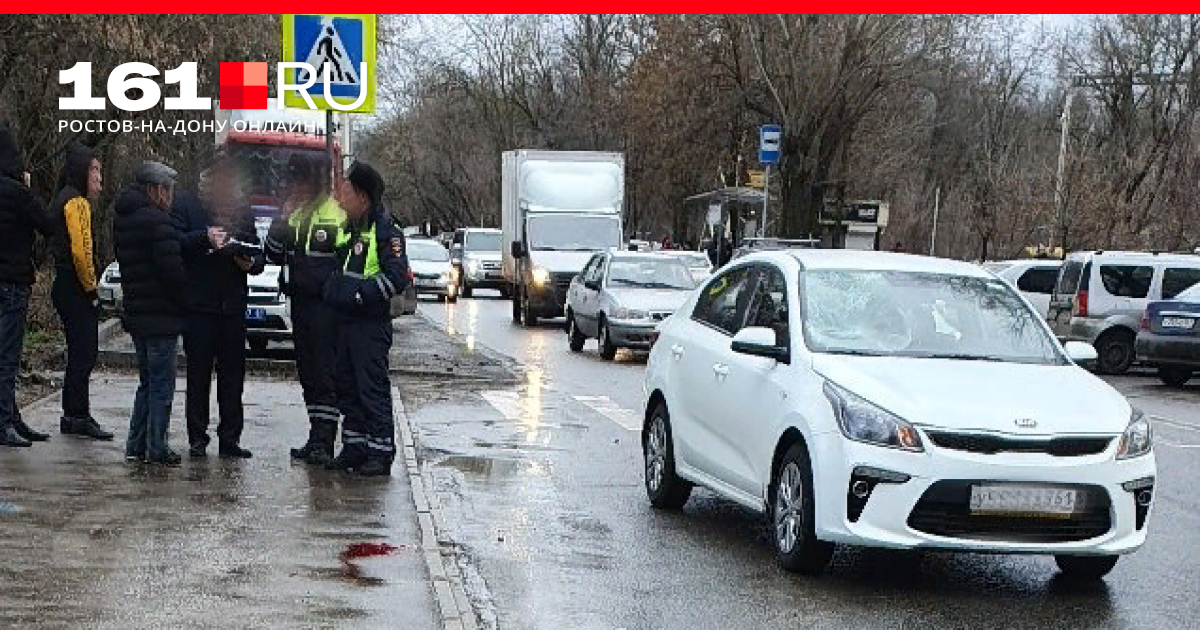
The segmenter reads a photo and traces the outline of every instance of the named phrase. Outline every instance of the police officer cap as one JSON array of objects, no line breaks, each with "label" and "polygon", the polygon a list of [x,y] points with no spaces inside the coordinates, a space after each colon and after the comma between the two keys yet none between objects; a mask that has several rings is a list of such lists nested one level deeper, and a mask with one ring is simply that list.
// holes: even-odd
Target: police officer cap
[{"label": "police officer cap", "polygon": [[382,177],[373,167],[361,162],[355,162],[350,168],[347,178],[354,187],[363,192],[370,198],[373,204],[377,204],[381,202],[385,189],[385,184]]},{"label": "police officer cap", "polygon": [[177,171],[166,165],[156,161],[146,160],[141,163],[135,171],[135,179],[140,184],[149,185],[174,186],[177,175]]}]

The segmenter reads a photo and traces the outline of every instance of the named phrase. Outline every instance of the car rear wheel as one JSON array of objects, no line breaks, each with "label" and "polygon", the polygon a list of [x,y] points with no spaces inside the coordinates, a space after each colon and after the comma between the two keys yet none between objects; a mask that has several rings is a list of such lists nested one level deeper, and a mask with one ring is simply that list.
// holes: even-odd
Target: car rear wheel
[{"label": "car rear wheel", "polygon": [[521,324],[522,322],[521,318],[520,295],[519,289],[515,288],[511,292],[512,300],[511,298],[512,314],[512,320],[514,324]]},{"label": "car rear wheel", "polygon": [[460,281],[459,296],[466,298],[471,298],[473,293],[473,289],[468,283],[465,277],[460,276]]},{"label": "car rear wheel", "polygon": [[521,306],[521,319],[526,327],[532,327],[537,325],[538,321],[538,316],[533,313],[527,289],[520,292],[521,298],[520,302]]},{"label": "car rear wheel", "polygon": [[1161,381],[1165,384],[1172,387],[1183,387],[1192,376],[1192,369],[1175,366],[1160,366],[1158,369],[1158,375]]},{"label": "car rear wheel", "polygon": [[613,343],[611,337],[608,324],[602,315],[599,324],[599,346],[601,359],[610,360],[614,359],[616,354],[617,348]]},{"label": "car rear wheel", "polygon": [[578,327],[572,312],[568,310],[567,317],[567,331],[569,342],[569,347],[572,352],[579,352],[583,350],[586,340],[586,338]]},{"label": "car rear wheel", "polygon": [[645,485],[648,497],[652,506],[661,509],[679,510],[689,500],[693,485],[676,475],[669,416],[665,403],[659,402],[652,411],[643,434],[643,442]]},{"label": "car rear wheel", "polygon": [[1095,345],[1098,354],[1097,369],[1101,374],[1116,375],[1123,374],[1129,370],[1135,360],[1134,336],[1130,331],[1117,329],[1109,331],[1101,335]]},{"label": "car rear wheel", "polygon": [[1119,559],[1117,555],[1101,556],[1082,556],[1056,555],[1055,560],[1063,576],[1073,580],[1097,580],[1103,577],[1113,569]]},{"label": "car rear wheel", "polygon": [[832,557],[833,545],[816,539],[814,524],[814,499],[811,466],[808,452],[801,442],[792,445],[784,455],[772,484],[771,499],[771,515],[772,535],[778,561],[788,571],[811,575],[818,575],[823,572]]}]

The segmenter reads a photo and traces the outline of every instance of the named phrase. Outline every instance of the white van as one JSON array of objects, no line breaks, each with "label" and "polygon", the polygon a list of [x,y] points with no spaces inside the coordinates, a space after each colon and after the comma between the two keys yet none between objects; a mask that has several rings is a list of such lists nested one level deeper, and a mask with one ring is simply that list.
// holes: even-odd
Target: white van
[{"label": "white van", "polygon": [[1015,287],[1034,307],[1042,318],[1047,318],[1050,301],[1062,264],[1061,260],[1031,259],[1015,260],[986,262],[981,265],[986,269]]},{"label": "white van", "polygon": [[1061,341],[1084,341],[1094,345],[1098,353],[1097,370],[1106,374],[1120,374],[1126,372],[1134,362],[1136,333],[1147,305],[1151,300],[1170,299],[1200,280],[1200,256],[1192,254],[1160,254],[1141,252],[1098,251],[1070,253],[1063,264],[1050,303],[1048,322]]}]

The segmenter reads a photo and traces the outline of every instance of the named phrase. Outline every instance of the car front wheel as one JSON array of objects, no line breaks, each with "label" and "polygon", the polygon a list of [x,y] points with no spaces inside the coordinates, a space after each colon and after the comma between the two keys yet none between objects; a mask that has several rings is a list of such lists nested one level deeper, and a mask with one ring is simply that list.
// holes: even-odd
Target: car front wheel
[{"label": "car front wheel", "polygon": [[652,506],[663,509],[679,510],[688,500],[693,488],[692,484],[678,477],[676,473],[669,417],[665,404],[659,402],[651,413],[643,437],[645,484],[648,497]]},{"label": "car front wheel", "polygon": [[792,445],[784,455],[772,485],[771,500],[772,536],[778,560],[785,570],[810,575],[818,575],[823,572],[832,557],[833,545],[816,539],[814,527],[814,499],[811,466],[808,453],[804,445],[799,443]]},{"label": "car front wheel", "polygon": [[1172,387],[1181,387],[1186,384],[1192,375],[1191,369],[1172,366],[1160,366],[1158,369],[1158,375],[1161,381],[1165,384]]},{"label": "car front wheel", "polygon": [[572,312],[568,310],[567,321],[567,332],[569,340],[569,347],[572,352],[579,352],[583,350],[586,340],[586,338],[579,329]]},{"label": "car front wheel", "polygon": [[1115,555],[1103,556],[1082,556],[1056,555],[1055,560],[1063,576],[1075,580],[1096,580],[1102,578],[1114,568],[1119,558]]},{"label": "car front wheel", "polygon": [[612,341],[607,321],[602,317],[599,324],[599,345],[601,358],[607,360],[611,360],[615,358],[617,349]]}]

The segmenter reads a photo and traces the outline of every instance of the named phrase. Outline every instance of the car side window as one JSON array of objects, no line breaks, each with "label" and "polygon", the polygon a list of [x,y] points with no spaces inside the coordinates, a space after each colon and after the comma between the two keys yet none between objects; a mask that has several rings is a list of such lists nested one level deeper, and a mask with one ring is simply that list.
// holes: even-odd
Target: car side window
[{"label": "car side window", "polygon": [[452,243],[453,246],[461,247],[464,243],[464,237],[465,233],[460,231],[456,231],[453,236]]},{"label": "car side window", "polygon": [[774,330],[776,337],[776,344],[788,344],[788,311],[787,286],[783,273],[775,266],[762,266],[756,275],[755,290],[746,319],[746,327],[764,327]]},{"label": "car side window", "polygon": [[603,275],[603,271],[605,264],[605,257],[602,255],[598,255],[593,259],[593,263],[586,276],[585,275],[585,280],[590,281],[601,282]]},{"label": "car side window", "polygon": [[1099,272],[1105,290],[1114,297],[1140,298],[1147,298],[1155,269],[1151,266],[1123,265],[1101,265]]},{"label": "car side window", "polygon": [[1058,277],[1058,269],[1051,267],[1034,267],[1025,271],[1018,279],[1017,284],[1019,290],[1028,293],[1046,294],[1048,295],[1052,293]]},{"label": "car side window", "polygon": [[748,265],[732,269],[714,278],[703,287],[692,314],[692,319],[712,327],[729,335],[733,335],[741,329],[752,292],[751,280],[755,274],[752,266]]},{"label": "car side window", "polygon": [[1173,299],[1180,293],[1195,285],[1200,282],[1200,268],[1166,268],[1164,272],[1162,283],[1162,299]]},{"label": "car side window", "polygon": [[594,255],[587,263],[579,275],[582,281],[586,282],[590,279],[593,271],[597,264],[600,257],[599,255]]}]

